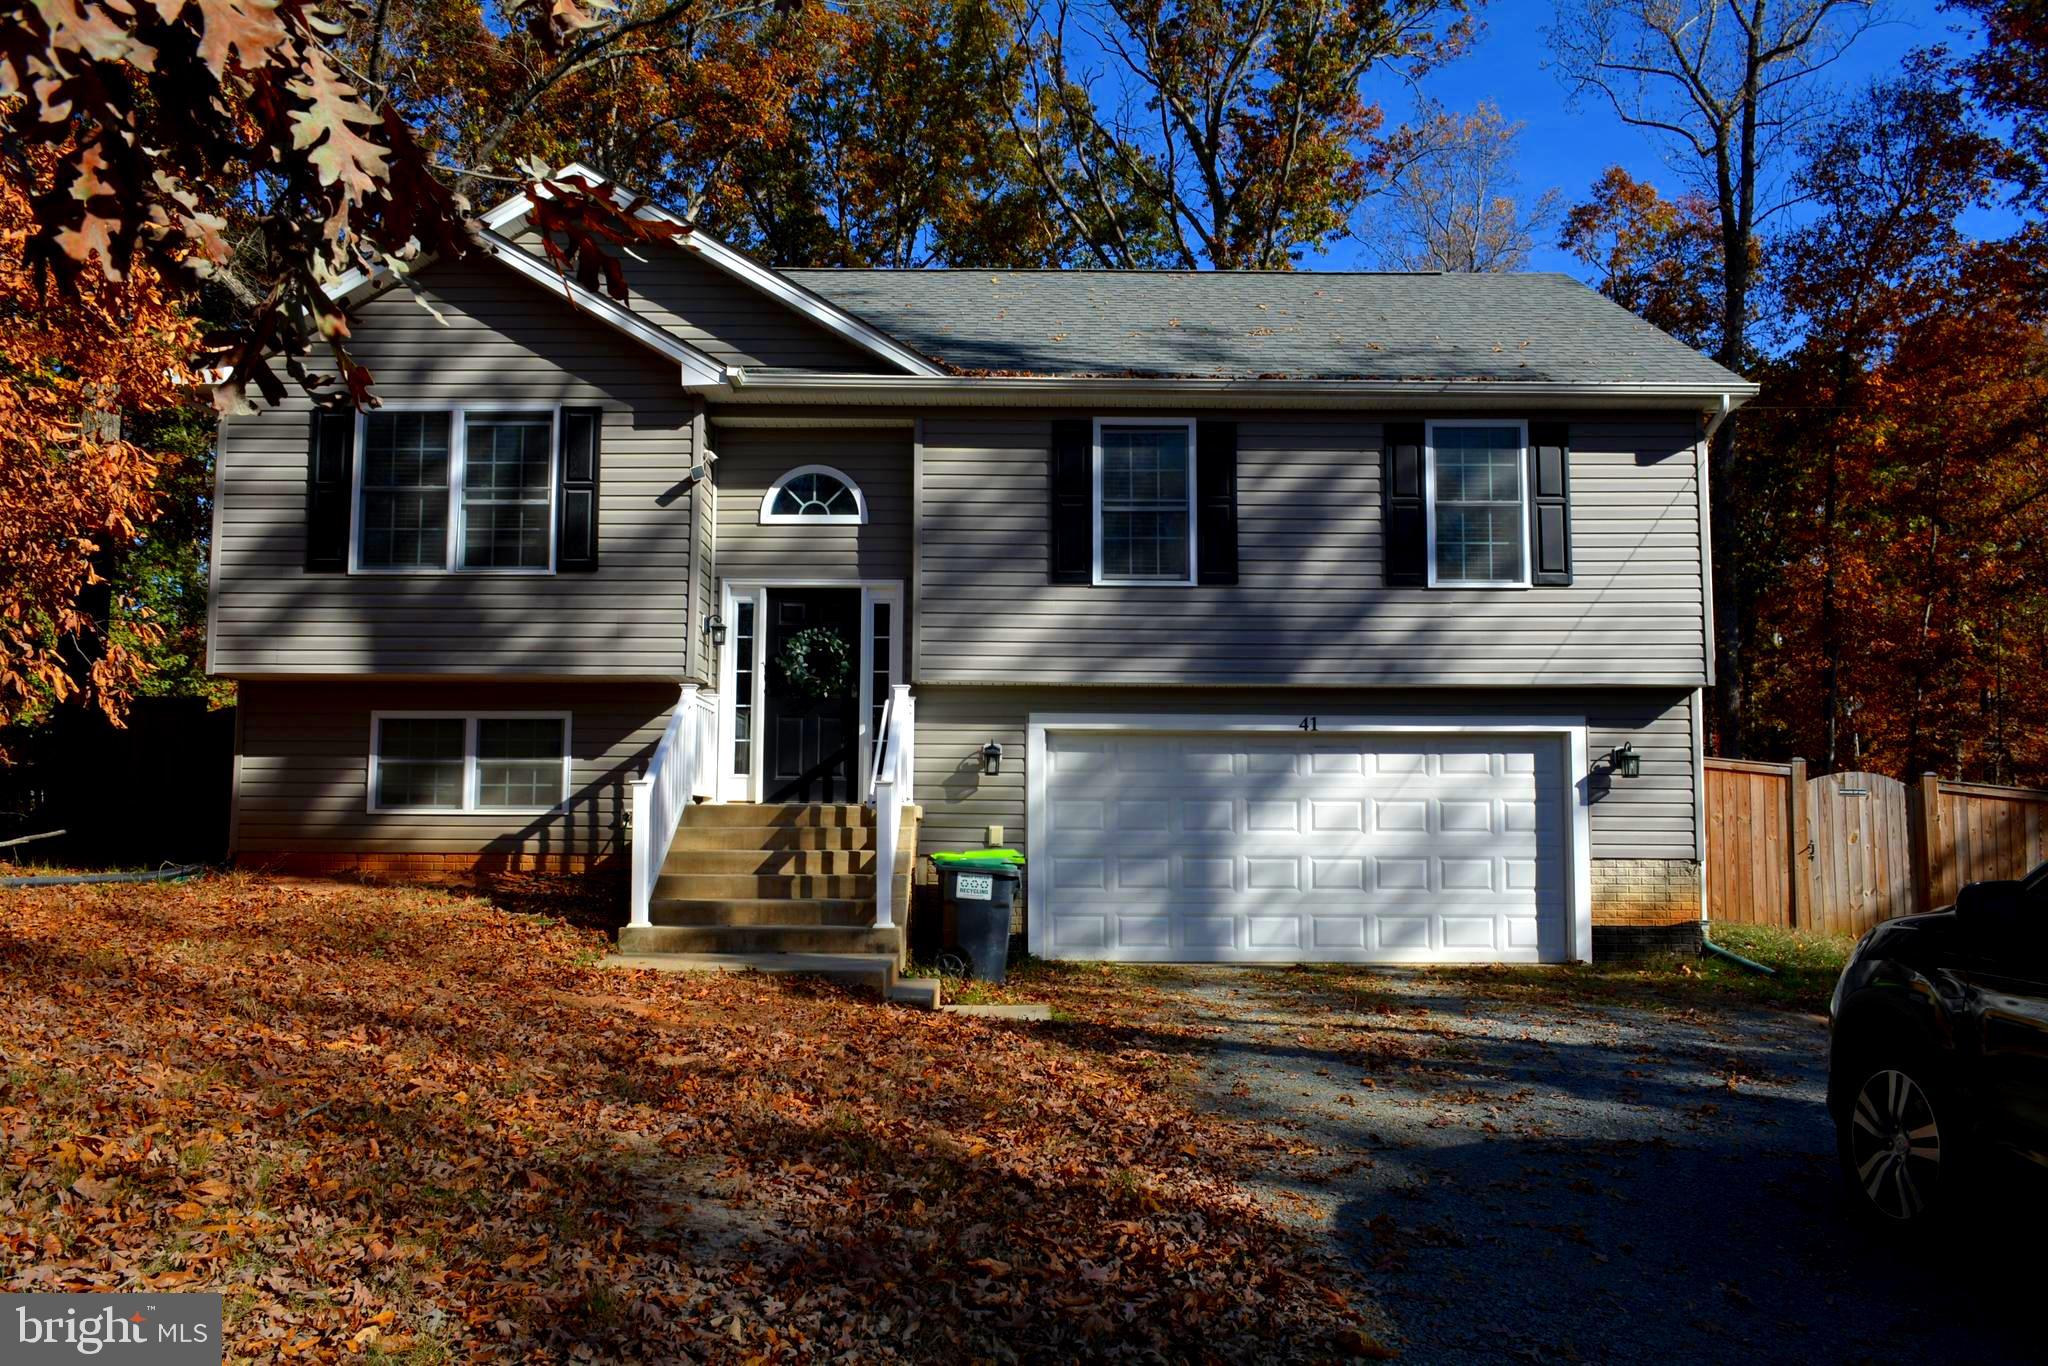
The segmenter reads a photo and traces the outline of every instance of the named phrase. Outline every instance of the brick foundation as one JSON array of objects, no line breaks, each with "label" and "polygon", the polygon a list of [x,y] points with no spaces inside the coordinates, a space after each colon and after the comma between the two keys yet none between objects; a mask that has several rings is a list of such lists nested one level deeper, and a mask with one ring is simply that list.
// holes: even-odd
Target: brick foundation
[{"label": "brick foundation", "polygon": [[1595,962],[1630,961],[1668,955],[1696,955],[1700,950],[1701,897],[1699,864],[1687,859],[1595,859],[1592,864],[1593,957]]},{"label": "brick foundation", "polygon": [[237,866],[252,871],[311,876],[349,875],[374,879],[441,882],[470,881],[505,876],[538,874],[564,876],[626,873],[626,861],[619,855],[500,853],[283,852],[240,855],[235,860]]},{"label": "brick foundation", "polygon": [[1697,922],[1701,913],[1700,866],[1692,860],[1666,859],[1595,859],[1592,864],[1592,918],[1594,926],[1667,926]]}]

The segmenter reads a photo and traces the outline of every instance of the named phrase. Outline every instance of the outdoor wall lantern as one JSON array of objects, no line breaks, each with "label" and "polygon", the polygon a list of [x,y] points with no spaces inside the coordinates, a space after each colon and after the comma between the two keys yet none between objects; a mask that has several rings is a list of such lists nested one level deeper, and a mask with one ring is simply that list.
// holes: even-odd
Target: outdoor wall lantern
[{"label": "outdoor wall lantern", "polygon": [[727,638],[727,627],[721,615],[714,614],[705,621],[703,629],[714,647],[722,647]]},{"label": "outdoor wall lantern", "polygon": [[1639,778],[1641,774],[1641,755],[1633,749],[1632,742],[1625,742],[1622,746],[1611,752],[1609,757],[1611,766],[1616,776],[1629,779]]},{"label": "outdoor wall lantern", "polygon": [[1003,748],[1000,744],[992,739],[980,750],[984,774],[991,777],[999,775]]}]

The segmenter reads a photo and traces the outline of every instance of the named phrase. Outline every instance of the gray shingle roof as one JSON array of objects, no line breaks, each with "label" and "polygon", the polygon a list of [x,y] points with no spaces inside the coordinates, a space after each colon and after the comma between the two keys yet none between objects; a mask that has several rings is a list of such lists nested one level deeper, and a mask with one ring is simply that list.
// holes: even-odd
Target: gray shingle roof
[{"label": "gray shingle roof", "polygon": [[967,372],[1176,377],[1548,382],[1565,385],[1658,384],[1747,388],[1746,382],[1565,274],[1454,274],[787,269],[781,273],[934,359]]}]

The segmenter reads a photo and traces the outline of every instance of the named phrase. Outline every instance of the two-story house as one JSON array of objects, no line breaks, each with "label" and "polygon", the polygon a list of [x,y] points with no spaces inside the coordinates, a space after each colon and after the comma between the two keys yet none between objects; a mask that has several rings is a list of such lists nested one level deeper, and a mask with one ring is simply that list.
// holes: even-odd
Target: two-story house
[{"label": "two-story house", "polygon": [[383,279],[343,282],[381,407],[319,411],[303,396],[222,428],[208,666],[241,686],[233,846],[243,864],[316,870],[633,869],[628,945],[644,949],[896,944],[912,851],[1008,844],[1028,856],[1024,916],[1033,951],[1052,957],[1220,961],[1556,961],[1696,939],[1702,904],[1702,689],[1710,682],[1706,439],[1754,387],[1563,275],[774,270],[693,231],[631,263],[624,305],[564,281],[524,245],[526,201],[494,210],[484,253],[419,273],[432,310]]}]

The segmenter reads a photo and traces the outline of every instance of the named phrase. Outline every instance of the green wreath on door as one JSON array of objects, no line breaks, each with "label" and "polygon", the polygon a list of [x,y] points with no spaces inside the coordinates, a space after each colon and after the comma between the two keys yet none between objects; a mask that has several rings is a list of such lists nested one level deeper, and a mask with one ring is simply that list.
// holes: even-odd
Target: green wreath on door
[{"label": "green wreath on door", "polygon": [[831,627],[814,627],[797,632],[786,639],[775,663],[781,675],[786,695],[814,699],[846,696],[849,692],[854,666],[851,647],[840,631]]}]

